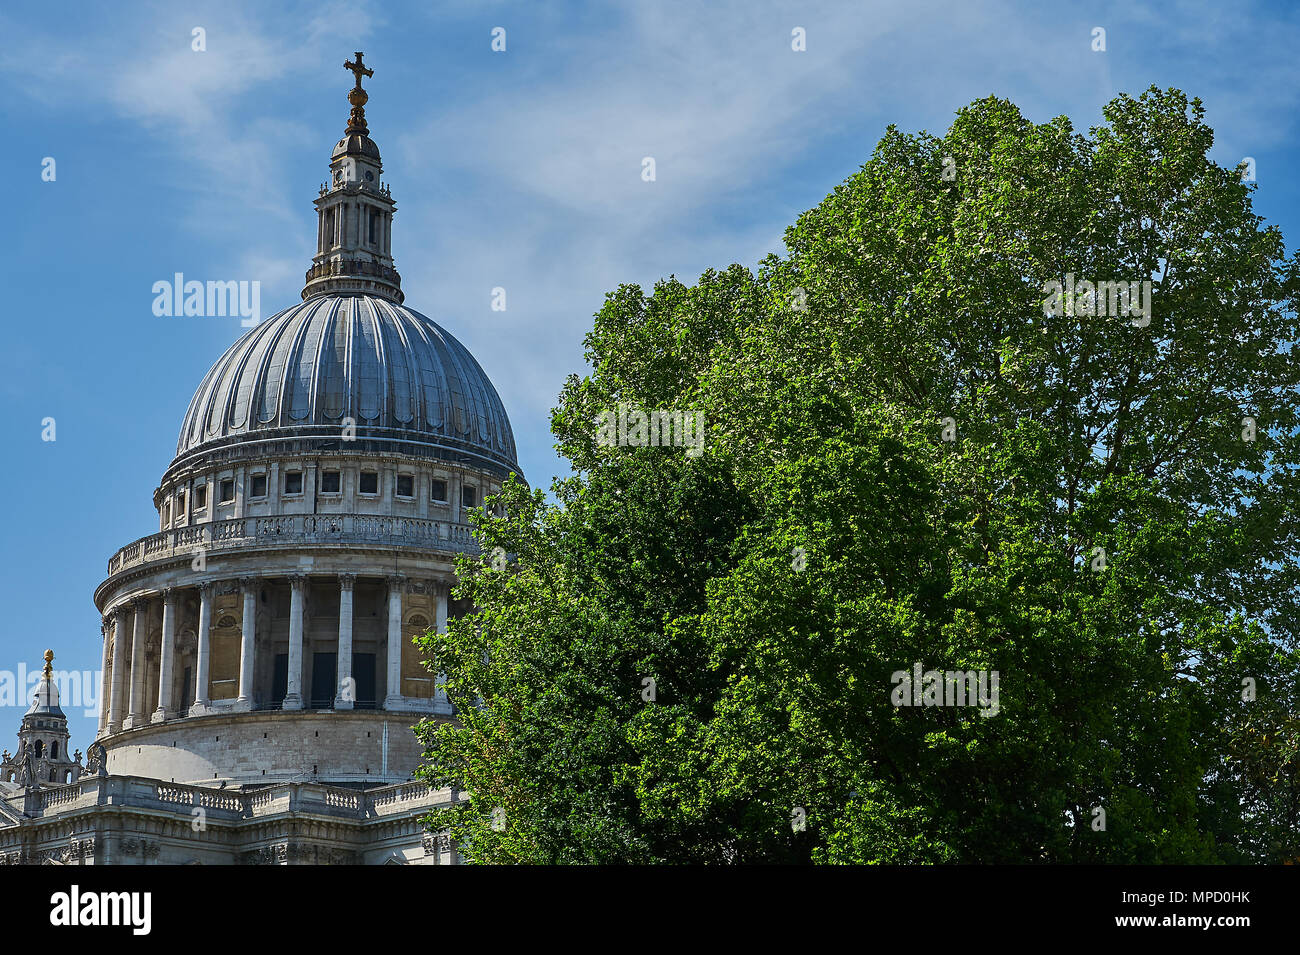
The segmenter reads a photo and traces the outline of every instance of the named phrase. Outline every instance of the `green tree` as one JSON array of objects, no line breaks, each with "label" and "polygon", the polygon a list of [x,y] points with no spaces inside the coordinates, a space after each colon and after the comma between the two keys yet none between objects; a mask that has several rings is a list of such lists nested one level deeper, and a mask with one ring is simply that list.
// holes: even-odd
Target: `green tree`
[{"label": "green tree", "polygon": [[[1064,117],[1036,126],[1007,101],[985,98],[961,110],[944,138],[889,129],[868,162],[786,232],[786,255],[642,292],[628,285],[609,295],[586,342],[591,374],[567,381],[551,425],[574,476],[554,482],[555,502],[515,482],[498,496],[505,515],[477,520],[481,544],[513,555],[505,570],[462,558],[460,593],[479,609],[418,643],[446,674],[458,721],[421,724],[428,780],[463,788],[466,800],[432,817],[482,862],[1144,862],[1276,861],[1300,856],[1297,704],[1297,467],[1296,263],[1255,213],[1239,174],[1208,159],[1213,137],[1198,100],[1155,89],[1108,104],[1104,124],[1080,135]],[[703,412],[705,450],[603,445],[597,420],[618,407]],[[997,671],[998,706],[895,706],[892,674],[924,669]],[[1138,295],[1090,294],[1084,281],[1138,283]],[[1052,293],[1076,282],[1069,309]]]}]

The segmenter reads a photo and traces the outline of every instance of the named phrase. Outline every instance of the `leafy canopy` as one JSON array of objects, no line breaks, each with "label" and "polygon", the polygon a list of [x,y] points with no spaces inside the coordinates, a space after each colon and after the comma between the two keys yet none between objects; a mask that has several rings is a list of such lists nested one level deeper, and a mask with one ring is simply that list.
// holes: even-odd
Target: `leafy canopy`
[{"label": "leafy canopy", "polygon": [[[498,496],[505,516],[477,519],[482,546],[513,555],[505,569],[463,558],[460,593],[479,609],[418,642],[445,675],[458,721],[422,723],[428,780],[463,788],[466,800],[434,817],[481,862],[1268,862],[1300,857],[1300,728],[1297,724],[1297,446],[1296,271],[1278,231],[1257,217],[1238,171],[1215,165],[1200,101],[1157,89],[1109,103],[1104,124],[1082,135],[1063,117],[1035,126],[1008,101],[987,98],[962,109],[944,138],[888,130],[868,162],[786,232],[787,254],[705,275],[693,286],[666,279],[648,297],[631,285],[609,294],[586,341],[591,374],[566,382],[552,428],[575,473],[553,485],[555,502],[515,481]],[[596,421],[617,407],[704,412],[706,448],[602,446]],[[999,708],[894,706],[892,673],[924,669],[997,671]],[[1152,282],[1149,320],[1044,312],[1045,288],[1065,280]]]}]

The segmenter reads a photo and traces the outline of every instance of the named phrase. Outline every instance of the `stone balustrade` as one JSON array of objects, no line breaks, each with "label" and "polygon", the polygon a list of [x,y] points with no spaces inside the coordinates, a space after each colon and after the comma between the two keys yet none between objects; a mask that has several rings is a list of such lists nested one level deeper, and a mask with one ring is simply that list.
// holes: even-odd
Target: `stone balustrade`
[{"label": "stone balustrade", "polygon": [[383,787],[367,792],[312,782],[287,782],[245,791],[164,782],[131,776],[87,776],[75,783],[12,796],[7,800],[15,814],[29,817],[54,815],[96,805],[127,804],[189,814],[195,808],[231,822],[268,816],[290,811],[361,820],[455,802],[459,795],[448,789],[434,790],[421,781]]},{"label": "stone balustrade", "polygon": [[108,562],[108,576],[148,563],[180,557],[191,558],[199,551],[206,552],[251,548],[272,543],[315,547],[332,544],[383,544],[441,551],[478,553],[470,524],[430,519],[364,514],[302,514],[228,519],[164,531],[123,546]]}]

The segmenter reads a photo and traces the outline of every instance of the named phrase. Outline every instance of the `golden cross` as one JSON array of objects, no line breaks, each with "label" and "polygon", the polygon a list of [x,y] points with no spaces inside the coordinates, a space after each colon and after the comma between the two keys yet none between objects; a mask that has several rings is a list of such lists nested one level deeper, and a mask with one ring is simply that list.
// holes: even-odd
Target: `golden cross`
[{"label": "golden cross", "polygon": [[361,80],[362,76],[373,77],[373,70],[365,67],[363,60],[363,52],[358,51],[354,53],[357,62],[345,61],[344,68],[353,72],[356,80],[356,88],[361,88]]}]

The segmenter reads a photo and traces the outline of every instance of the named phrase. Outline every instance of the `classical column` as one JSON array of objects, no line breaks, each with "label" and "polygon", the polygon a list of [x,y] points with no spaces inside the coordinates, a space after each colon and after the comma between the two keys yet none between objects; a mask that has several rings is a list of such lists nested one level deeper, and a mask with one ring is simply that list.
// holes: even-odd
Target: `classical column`
[{"label": "classical column", "polygon": [[239,578],[243,600],[240,663],[239,691],[235,709],[245,711],[253,709],[253,693],[256,617],[256,596],[259,582],[257,577],[247,576]]},{"label": "classical column", "polygon": [[108,730],[110,734],[118,732],[122,727],[122,713],[126,694],[125,679],[129,668],[126,660],[127,606],[125,602],[114,609],[114,636],[112,660],[112,678]]},{"label": "classical column", "polygon": [[337,655],[337,672],[338,686],[334,703],[334,709],[353,709],[356,697],[356,686],[352,674],[353,592],[356,574],[340,574],[339,627]]},{"label": "classical column", "polygon": [[163,590],[163,609],[159,680],[158,705],[151,718],[154,723],[163,722],[176,716],[173,705],[173,678],[175,647],[175,637],[178,591],[170,587]]},{"label": "classical column", "polygon": [[134,624],[133,628],[131,662],[129,700],[129,712],[122,728],[127,729],[144,723],[144,692],[146,675],[145,653],[147,638],[148,606],[148,598],[139,597],[132,600]]},{"label": "classical column", "polygon": [[189,711],[190,716],[199,716],[207,712],[210,703],[209,696],[210,634],[214,586],[211,581],[199,585],[200,595],[200,603],[195,670],[194,701]]},{"label": "classical column", "polygon": [[102,653],[99,717],[96,738],[105,735],[108,727],[109,701],[111,690],[110,651],[110,636],[111,628],[109,616],[105,615],[102,619]]},{"label": "classical column", "polygon": [[283,710],[299,710],[303,708],[303,701],[300,687],[302,670],[304,615],[304,593],[305,577],[297,574],[289,577],[291,585],[291,597],[287,683],[286,694],[283,704]]},{"label": "classical column", "polygon": [[390,575],[387,579],[389,591],[388,596],[387,684],[384,709],[395,709],[401,705],[401,658],[402,588],[405,578],[400,575]]},{"label": "classical column", "polygon": [[[449,585],[441,582],[437,585],[436,598],[435,623],[435,632],[441,634],[447,631],[448,600]],[[438,671],[435,678],[434,706],[437,711],[450,713],[450,708],[444,688],[446,678],[445,673]]]}]

